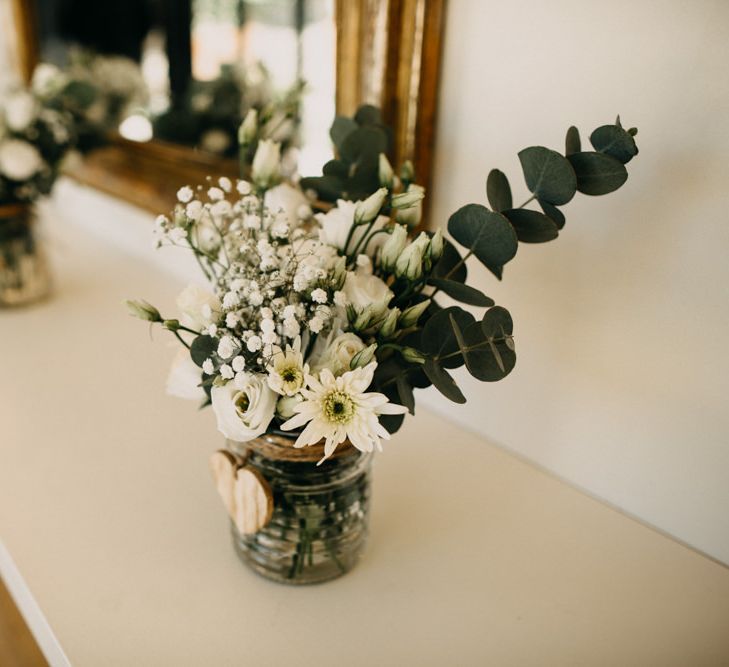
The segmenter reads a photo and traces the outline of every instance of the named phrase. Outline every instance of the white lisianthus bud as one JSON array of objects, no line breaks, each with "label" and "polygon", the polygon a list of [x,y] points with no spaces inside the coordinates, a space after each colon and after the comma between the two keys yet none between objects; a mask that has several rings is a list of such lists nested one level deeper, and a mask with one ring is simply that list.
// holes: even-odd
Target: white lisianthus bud
[{"label": "white lisianthus bud", "polygon": [[395,307],[395,308],[389,310],[387,315],[380,329],[379,334],[382,338],[387,339],[393,336],[397,329],[397,324],[401,314],[400,308]]},{"label": "white lisianthus bud", "polygon": [[407,243],[407,230],[405,226],[395,224],[391,234],[383,246],[380,258],[381,265],[384,270],[388,272],[392,272],[394,268],[398,258],[404,249]]},{"label": "white lisianthus bud", "polygon": [[399,318],[399,326],[405,329],[416,325],[420,317],[428,307],[430,303],[428,299],[406,309]]},{"label": "white lisianthus bud", "polygon": [[258,126],[258,117],[257,110],[252,108],[248,112],[240,126],[239,125],[238,138],[239,144],[246,146],[252,143],[256,137]]},{"label": "white lisianthus bud", "polygon": [[269,140],[260,140],[253,160],[252,169],[252,179],[258,187],[266,189],[277,183],[280,177],[280,144]]},{"label": "white lisianthus bud", "polygon": [[375,219],[379,213],[383,205],[388,194],[387,188],[382,187],[363,201],[357,202],[354,217],[354,224],[357,225],[369,223]]},{"label": "white lisianthus bud", "polygon": [[426,190],[421,186],[412,183],[405,192],[393,195],[392,200],[392,207],[396,209],[405,209],[413,206],[420,202],[423,198]]},{"label": "white lisianthus bud", "polygon": [[375,352],[377,348],[377,344],[372,344],[365,348],[353,356],[350,362],[349,369],[353,370],[357,368],[361,368],[366,366],[373,360]]},{"label": "white lisianthus bud", "polygon": [[415,349],[411,347],[406,347],[399,350],[404,360],[410,363],[419,364],[423,364],[426,360],[425,356]]},{"label": "white lisianthus bud", "polygon": [[431,239],[430,244],[430,256],[433,263],[434,264],[441,258],[443,253],[444,247],[444,241],[442,232],[439,228]]},{"label": "white lisianthus bud", "polygon": [[[393,207],[396,208],[396,217],[397,221],[405,224],[409,227],[417,226],[420,222],[422,217],[422,203],[425,193],[425,189],[421,186],[415,184],[411,184],[406,192],[393,196]],[[397,200],[395,198],[402,198]]]},{"label": "white lisianthus bud", "polygon": [[296,405],[302,401],[302,397],[300,393],[293,396],[285,396],[279,399],[277,403],[276,411],[279,416],[284,419],[288,419],[295,414],[294,409]]},{"label": "white lisianthus bud", "polygon": [[419,279],[422,275],[422,264],[425,251],[430,241],[427,235],[422,231],[417,239],[405,248],[399,257],[396,263],[395,272],[397,277],[404,278],[413,281]]},{"label": "white lisianthus bud", "polygon": [[365,306],[365,308],[358,312],[351,327],[356,331],[362,331],[368,328],[375,317],[374,309],[372,305]]},{"label": "white lisianthus bud", "polygon": [[153,322],[161,322],[162,320],[160,313],[157,309],[146,301],[142,300],[137,301],[127,300],[125,303],[132,315],[133,315],[143,320]]},{"label": "white lisianthus bud", "polygon": [[379,153],[379,161],[378,172],[380,185],[391,189],[393,185],[394,173],[391,165],[387,157],[384,153]]}]

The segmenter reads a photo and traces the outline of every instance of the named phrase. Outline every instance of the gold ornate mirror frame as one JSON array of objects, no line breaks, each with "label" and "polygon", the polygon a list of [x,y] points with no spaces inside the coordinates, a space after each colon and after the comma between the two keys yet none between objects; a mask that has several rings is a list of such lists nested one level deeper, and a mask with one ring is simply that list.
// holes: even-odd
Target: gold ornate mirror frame
[{"label": "gold ornate mirror frame", "polygon": [[[446,0],[335,0],[337,45],[336,52],[336,106],[338,114],[352,115],[359,105],[367,103],[381,107],[386,123],[394,129],[393,163],[398,164],[407,159],[413,160],[419,183],[430,188],[442,42]],[[236,176],[236,161],[224,160],[187,148],[155,140],[141,144],[119,138],[110,145],[95,151],[68,174],[77,180],[154,212],[168,210],[178,184],[182,182],[200,182],[212,172]],[[34,3],[27,0],[12,0],[18,46],[18,57],[22,74],[29,79],[37,62],[38,47]]]}]

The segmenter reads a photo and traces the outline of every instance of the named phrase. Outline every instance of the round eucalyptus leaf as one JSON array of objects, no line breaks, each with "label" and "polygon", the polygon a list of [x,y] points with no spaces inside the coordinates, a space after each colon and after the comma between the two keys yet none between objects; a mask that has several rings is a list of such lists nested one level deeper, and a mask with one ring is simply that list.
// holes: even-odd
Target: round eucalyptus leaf
[{"label": "round eucalyptus leaf", "polygon": [[441,278],[464,283],[467,277],[467,267],[465,262],[459,265],[462,258],[457,248],[448,239],[444,239],[444,248],[443,253],[440,259],[434,267],[432,275],[437,278]]},{"label": "round eucalyptus leaf", "polygon": [[616,190],[626,182],[628,176],[626,168],[619,160],[604,153],[592,152],[581,152],[570,155],[568,159],[572,165],[577,175],[577,188],[582,193],[595,196],[607,194]]},{"label": "round eucalyptus leaf", "polygon": [[330,136],[332,141],[339,151],[341,151],[343,143],[347,136],[358,129],[358,124],[350,118],[343,116],[337,116],[333,122],[330,131]]},{"label": "round eucalyptus leaf", "polygon": [[422,331],[421,350],[445,368],[456,368],[464,364],[457,337],[452,324],[453,321],[462,332],[475,322],[473,315],[459,307],[455,306],[441,310],[427,321]]},{"label": "round eucalyptus leaf", "polygon": [[543,213],[528,209],[511,209],[513,210],[504,211],[504,215],[507,217],[514,227],[519,240],[526,243],[540,243],[549,241],[558,237],[558,228],[555,222]]},{"label": "round eucalyptus leaf", "polygon": [[590,141],[596,151],[612,156],[624,164],[628,163],[639,151],[633,136],[628,131],[617,125],[605,125],[594,130],[590,137]]},{"label": "round eucalyptus leaf", "polygon": [[216,353],[218,343],[217,339],[207,335],[200,335],[194,339],[190,347],[190,354],[193,362],[201,368],[206,359],[211,358]]},{"label": "round eucalyptus leaf", "polygon": [[574,171],[565,157],[555,151],[542,147],[536,146],[524,149],[518,154],[528,189],[539,198],[556,205],[564,205],[572,199],[576,190],[576,179]]},{"label": "round eucalyptus leaf", "polygon": [[494,212],[479,204],[469,204],[464,206],[451,215],[448,222],[448,230],[452,237],[462,245],[472,251],[475,256],[500,279],[502,274],[503,265],[513,258],[517,252],[518,244],[516,233],[510,222],[502,214]]},{"label": "round eucalyptus leaf", "polygon": [[575,126],[571,126],[567,132],[565,140],[565,154],[568,155],[582,151],[581,150],[581,143],[579,131]]},{"label": "round eucalyptus leaf", "polygon": [[454,299],[466,304],[483,307],[489,307],[494,305],[494,301],[479,290],[475,288],[457,281],[438,278],[430,278],[427,283],[432,285]]},{"label": "round eucalyptus leaf", "polygon": [[543,211],[555,224],[560,231],[565,226],[565,217],[561,210],[549,203],[539,199],[538,202]]},{"label": "round eucalyptus leaf", "polygon": [[513,204],[511,189],[507,178],[504,173],[497,169],[493,169],[489,174],[487,180],[487,197],[492,209],[498,212],[512,208]]},{"label": "round eucalyptus leaf", "polygon": [[432,359],[428,359],[423,366],[423,370],[432,383],[445,397],[454,402],[461,404],[466,403],[466,399],[453,378],[445,369]]}]

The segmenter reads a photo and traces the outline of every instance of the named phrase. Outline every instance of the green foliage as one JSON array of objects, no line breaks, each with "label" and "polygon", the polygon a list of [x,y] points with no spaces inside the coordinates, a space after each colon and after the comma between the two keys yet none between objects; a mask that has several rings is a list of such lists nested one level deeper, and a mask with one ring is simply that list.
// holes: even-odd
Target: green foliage
[{"label": "green foliage", "polygon": [[465,247],[485,265],[496,277],[501,278],[503,265],[513,258],[516,253],[518,245],[517,236],[513,226],[502,214],[494,212],[479,204],[468,204],[451,215],[448,222],[448,231],[455,240]]},{"label": "green foliage", "polygon": [[301,182],[302,188],[315,190],[319,198],[324,201],[334,202],[338,199],[354,200],[363,200],[380,188],[379,171],[379,153],[389,153],[391,131],[382,122],[380,110],[372,106],[365,105],[360,107],[353,118],[337,116],[330,130],[330,135],[336,149],[337,157],[327,163],[324,167],[322,176],[302,178]]},{"label": "green foliage", "polygon": [[617,159],[609,155],[597,152],[582,152],[572,154],[567,158],[572,166],[577,177],[577,189],[584,194],[596,196],[607,194],[616,190],[627,180],[628,176],[625,166]]},{"label": "green foliage", "polygon": [[508,180],[504,173],[497,169],[493,169],[489,174],[487,180],[487,197],[490,204],[494,211],[499,212],[513,208],[512,194]]},{"label": "green foliage", "polygon": [[[615,125],[605,125],[594,130],[590,137],[590,141],[596,151],[600,152],[615,158],[625,165],[639,153],[634,137],[637,132],[635,128],[625,131],[620,124],[620,118],[618,117]],[[578,150],[573,152],[580,152],[578,147]]]},{"label": "green foliage", "polygon": [[549,241],[555,239],[558,235],[558,228],[556,223],[549,217],[545,214],[533,210],[520,208],[504,211],[503,215],[510,221],[514,228],[519,241],[527,243],[540,243]]},{"label": "green foliage", "polygon": [[197,366],[201,367],[207,358],[212,358],[216,352],[218,343],[217,339],[207,335],[200,335],[194,339],[190,347],[190,354],[193,361]]},{"label": "green foliage", "polygon": [[457,281],[440,278],[431,278],[426,282],[454,299],[463,303],[470,305],[482,307],[494,306],[494,301],[475,288]]},{"label": "green foliage", "polygon": [[578,129],[574,126],[570,126],[567,132],[565,142],[565,155],[568,156],[573,153],[581,152],[581,141]]},{"label": "green foliage", "polygon": [[568,203],[573,197],[576,191],[576,176],[567,159],[555,151],[539,146],[534,146],[521,150],[518,155],[528,189],[538,198],[555,205],[562,205]]}]

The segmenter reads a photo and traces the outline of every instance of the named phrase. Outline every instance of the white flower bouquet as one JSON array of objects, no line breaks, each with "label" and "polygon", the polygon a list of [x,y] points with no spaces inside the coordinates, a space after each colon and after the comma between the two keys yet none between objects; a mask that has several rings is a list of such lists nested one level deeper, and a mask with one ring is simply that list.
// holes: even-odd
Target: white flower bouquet
[{"label": "white flower bouquet", "polygon": [[[288,450],[313,448],[318,460],[298,476],[299,483],[348,449],[370,454],[398,429],[406,412],[414,412],[413,389],[433,385],[453,402],[466,401],[449,371],[463,365],[479,381],[500,380],[515,367],[511,316],[467,280],[467,259],[476,258],[500,278],[504,265],[516,254],[518,241],[537,242],[554,239],[565,220],[558,207],[571,199],[577,190],[591,194],[608,193],[624,183],[625,164],[637,151],[632,135],[618,124],[596,129],[590,138],[597,151],[582,151],[576,129],[569,129],[566,156],[542,147],[527,148],[519,154],[530,196],[521,207],[513,207],[507,176],[495,170],[488,176],[489,207],[469,203],[451,216],[447,230],[465,250],[464,254],[439,231],[414,231],[420,219],[424,189],[414,184],[412,166],[406,163],[396,176],[381,148],[386,148],[386,134],[376,113],[368,108],[349,123],[338,121],[332,131],[340,156],[324,167],[324,176],[303,181],[337,200],[329,209],[315,214],[303,190],[279,181],[279,146],[269,141],[259,142],[250,181],[221,179],[204,187],[182,187],[172,216],[159,216],[154,227],[161,245],[186,246],[196,255],[205,285],[191,285],[178,297],[179,318],[166,318],[153,306],[143,301],[127,302],[133,313],[172,332],[187,349],[177,358],[168,385],[172,394],[211,402],[220,432],[232,443],[255,442],[265,436],[289,436]],[[218,457],[214,470],[231,516],[257,507],[258,522],[235,522],[240,533],[258,535],[271,519],[262,491],[256,498],[237,490],[236,471],[250,468],[245,456],[234,460]],[[294,574],[316,544],[329,507],[337,507],[331,496],[313,504],[308,496],[305,514],[298,505],[291,511],[304,522],[292,551]],[[480,320],[459,306],[441,304],[441,296],[486,309]],[[274,494],[274,517],[277,503],[286,504],[286,493]],[[347,202],[346,195],[359,187],[360,200]],[[543,212],[525,207],[536,199]]]},{"label": "white flower bouquet", "polygon": [[13,87],[0,94],[0,307],[23,304],[40,298],[47,293],[49,285],[47,267],[38,251],[32,228],[33,212],[32,204],[41,196],[49,193],[58,174],[60,165],[74,139],[69,115],[46,107],[36,95],[22,87]]}]

